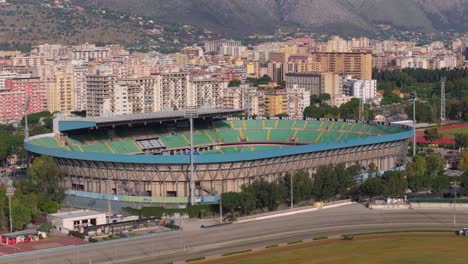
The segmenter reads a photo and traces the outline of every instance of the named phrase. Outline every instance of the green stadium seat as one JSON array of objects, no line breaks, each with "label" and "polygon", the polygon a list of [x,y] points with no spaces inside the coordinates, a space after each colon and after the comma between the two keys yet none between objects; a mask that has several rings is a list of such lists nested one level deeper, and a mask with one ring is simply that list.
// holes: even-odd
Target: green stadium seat
[{"label": "green stadium seat", "polygon": [[305,124],[306,121],[304,120],[296,120],[296,122],[294,128],[304,128]]},{"label": "green stadium seat", "polygon": [[236,130],[220,130],[216,132],[221,138],[223,142],[237,142],[240,140],[238,140],[240,135],[238,131]]},{"label": "green stadium seat", "polygon": [[320,126],[321,121],[313,120],[308,120],[307,126],[306,129],[308,129],[317,130]]},{"label": "green stadium seat", "polygon": [[[195,145],[202,145],[213,144],[214,142],[204,133],[194,133],[193,136],[193,140]],[[186,136],[190,141],[190,134],[186,134]]]},{"label": "green stadium seat", "polygon": [[221,120],[219,121],[215,121],[214,124],[214,128],[223,129],[227,129],[231,128],[230,123],[229,121],[225,120]]},{"label": "green stadium seat", "polygon": [[274,128],[275,126],[276,120],[265,120],[265,128]]},{"label": "green stadium seat", "polygon": [[294,135],[295,131],[296,130],[290,130],[276,129],[272,129],[270,132],[270,141],[288,141],[290,137]]},{"label": "green stadium seat", "polygon": [[165,136],[160,137],[160,139],[164,144],[167,148],[175,148],[180,147],[189,146],[189,144],[184,138],[181,134],[175,134],[177,135]]},{"label": "green stadium seat", "polygon": [[263,129],[259,130],[244,130],[244,136],[248,138],[248,141],[267,141],[267,131],[266,129]]},{"label": "green stadium seat", "polygon": [[128,139],[126,140],[112,141],[108,142],[115,154],[116,153],[133,153],[140,152],[140,150],[135,144],[133,141],[133,140]]},{"label": "green stadium seat", "polygon": [[335,142],[339,138],[340,134],[341,133],[329,131],[324,131],[322,135],[318,141],[316,142],[318,143],[322,143]]},{"label": "green stadium seat", "polygon": [[262,120],[245,120],[245,122],[248,130],[249,129],[262,129],[263,124]]},{"label": "green stadium seat", "polygon": [[277,128],[291,129],[291,128],[293,124],[294,120],[278,120],[278,123]]},{"label": "green stadium seat", "polygon": [[243,128],[243,120],[232,120],[233,124],[234,124],[234,128]]},{"label": "green stadium seat", "polygon": [[315,142],[316,138],[321,133],[318,131],[299,130],[296,136],[298,142],[308,142],[312,143]]},{"label": "green stadium seat", "polygon": [[101,143],[99,144],[81,145],[81,149],[82,148],[84,152],[90,152],[107,153],[111,153],[110,149],[104,144]]}]

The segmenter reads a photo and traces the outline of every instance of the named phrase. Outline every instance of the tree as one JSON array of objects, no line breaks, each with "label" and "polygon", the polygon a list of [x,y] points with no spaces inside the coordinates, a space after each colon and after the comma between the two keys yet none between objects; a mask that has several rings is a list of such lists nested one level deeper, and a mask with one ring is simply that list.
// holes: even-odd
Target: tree
[{"label": "tree", "polygon": [[239,87],[241,83],[241,81],[239,80],[231,80],[228,85],[228,87]]},{"label": "tree", "polygon": [[[312,186],[312,181],[308,172],[303,171],[299,171],[294,174],[293,179],[293,195],[294,203],[301,202],[311,198],[313,193]],[[290,182],[291,184],[291,177],[289,174],[284,177],[284,184],[287,191],[287,198],[290,203],[291,192],[290,194],[291,187]]]},{"label": "tree", "polygon": [[462,149],[466,148],[468,145],[468,133],[459,133],[455,134],[455,142],[458,147]]},{"label": "tree", "polygon": [[64,194],[63,189],[61,185],[61,174],[57,165],[52,157],[45,155],[36,158],[33,162],[28,171],[28,174],[32,177],[33,181],[37,183],[37,187],[41,190],[46,200],[52,200],[57,202],[61,202],[64,198]]},{"label": "tree", "polygon": [[230,211],[233,216],[235,212],[241,205],[241,201],[239,193],[233,192],[224,192],[226,193],[222,193],[221,197],[222,201],[222,206]]},{"label": "tree", "polygon": [[397,103],[401,103],[402,101],[402,99],[391,90],[386,90],[384,93],[383,98],[381,102],[382,105],[389,105]]},{"label": "tree", "polygon": [[450,187],[450,180],[448,176],[447,176],[441,175],[443,176],[437,176],[433,178],[431,187],[431,191],[434,193],[439,193],[448,190]]},{"label": "tree", "polygon": [[331,100],[331,95],[327,93],[323,93],[318,96],[319,104],[326,103],[326,102]]},{"label": "tree", "polygon": [[445,164],[444,160],[440,154],[436,153],[433,153],[426,157],[426,162],[427,166],[426,173],[429,175],[434,176],[438,176],[443,174],[445,166]]},{"label": "tree", "polygon": [[353,185],[353,176],[355,176],[349,173],[353,171],[351,170],[346,170],[346,168],[344,164],[340,164],[335,166],[334,167],[334,171],[336,176],[337,184],[336,193],[342,196],[346,195],[349,190]]},{"label": "tree", "polygon": [[384,185],[383,181],[380,177],[374,176],[376,177],[371,177],[369,178],[365,181],[363,183],[360,187],[360,191],[362,195],[371,197],[378,196],[382,195],[384,192]]},{"label": "tree", "polygon": [[386,171],[382,176],[385,185],[384,189],[384,193],[386,196],[401,197],[405,194],[407,187],[407,182],[405,176],[402,172],[396,171]]},{"label": "tree", "polygon": [[314,177],[313,190],[314,196],[319,200],[326,200],[332,198],[336,193],[337,188],[338,184],[336,178],[333,165],[328,165],[326,166],[322,166],[318,167],[317,171]]},{"label": "tree", "polygon": [[464,149],[460,154],[459,169],[463,171],[468,171],[468,149]]},{"label": "tree", "polygon": [[443,136],[438,132],[437,128],[429,128],[424,131],[425,138],[431,142],[434,140],[439,139]]},{"label": "tree", "polygon": [[246,215],[255,210],[256,202],[254,193],[250,192],[243,191],[239,193],[240,199],[240,206],[243,210],[244,214]]}]

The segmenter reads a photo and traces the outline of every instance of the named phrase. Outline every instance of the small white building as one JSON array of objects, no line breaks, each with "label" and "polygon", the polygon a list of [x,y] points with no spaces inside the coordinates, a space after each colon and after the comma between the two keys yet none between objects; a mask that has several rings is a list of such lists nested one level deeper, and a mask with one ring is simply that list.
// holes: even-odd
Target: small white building
[{"label": "small white building", "polygon": [[76,211],[71,211],[61,212],[53,214],[49,214],[47,217],[49,222],[51,222],[54,227],[62,232],[71,231],[81,231],[83,227],[88,226],[92,226],[106,224],[106,215],[107,214],[91,210],[78,210]]}]

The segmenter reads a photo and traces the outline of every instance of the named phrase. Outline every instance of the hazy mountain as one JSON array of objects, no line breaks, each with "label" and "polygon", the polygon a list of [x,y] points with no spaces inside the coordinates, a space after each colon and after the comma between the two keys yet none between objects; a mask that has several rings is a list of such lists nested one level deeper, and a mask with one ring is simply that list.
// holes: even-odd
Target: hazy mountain
[{"label": "hazy mountain", "polygon": [[402,29],[422,31],[445,31],[449,30],[464,31],[468,30],[468,18],[465,14],[468,7],[468,0],[78,0],[81,4],[97,6],[129,13],[135,15],[153,17],[162,21],[184,23],[196,25],[223,33],[264,33],[273,32],[281,26],[290,27],[299,27],[317,31],[330,32],[373,32],[376,24],[389,24]]}]

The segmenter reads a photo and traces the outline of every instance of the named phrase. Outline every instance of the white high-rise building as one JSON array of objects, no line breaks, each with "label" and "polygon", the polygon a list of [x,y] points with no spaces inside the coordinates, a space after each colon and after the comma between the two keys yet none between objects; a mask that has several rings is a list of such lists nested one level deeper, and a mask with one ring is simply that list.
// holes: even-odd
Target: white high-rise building
[{"label": "white high-rise building", "polygon": [[343,93],[348,96],[353,96],[357,98],[362,98],[366,102],[372,101],[377,95],[377,80],[370,80],[354,79],[350,76],[346,76],[343,80]]},{"label": "white high-rise building", "polygon": [[288,112],[288,117],[298,118],[302,118],[303,116],[304,109],[310,105],[310,99],[311,93],[304,88],[300,88],[295,85],[292,89],[287,89]]}]

